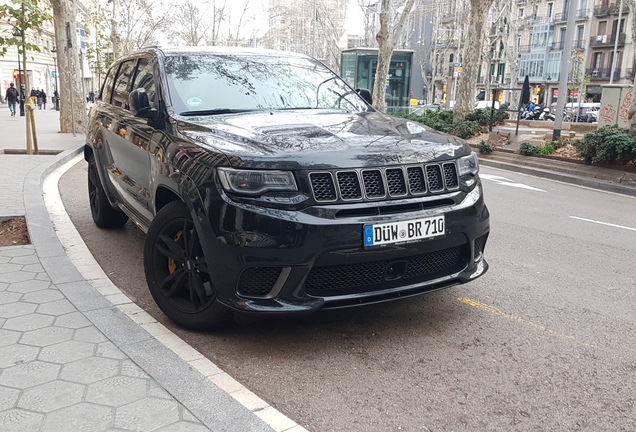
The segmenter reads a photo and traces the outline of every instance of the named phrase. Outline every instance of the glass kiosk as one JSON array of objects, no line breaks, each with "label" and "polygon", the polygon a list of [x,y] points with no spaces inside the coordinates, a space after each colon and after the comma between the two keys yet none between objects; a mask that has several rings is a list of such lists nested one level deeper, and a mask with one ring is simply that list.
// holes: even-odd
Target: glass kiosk
[{"label": "glass kiosk", "polygon": [[[387,112],[408,112],[410,105],[410,88],[411,70],[414,50],[394,50],[390,64],[389,75],[385,97]],[[378,60],[378,50],[373,48],[354,48],[341,51],[341,75],[344,80],[355,89],[364,88],[373,92],[374,83]]]}]

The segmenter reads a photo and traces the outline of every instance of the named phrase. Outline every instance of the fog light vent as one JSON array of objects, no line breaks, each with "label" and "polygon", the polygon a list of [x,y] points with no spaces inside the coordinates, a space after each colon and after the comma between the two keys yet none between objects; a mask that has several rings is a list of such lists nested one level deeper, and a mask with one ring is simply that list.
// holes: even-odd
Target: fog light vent
[{"label": "fog light vent", "polygon": [[260,298],[267,297],[273,289],[281,273],[281,268],[275,267],[252,267],[243,271],[239,280],[238,291],[237,289],[238,294],[244,297]]},{"label": "fog light vent", "polygon": [[485,234],[474,240],[474,259],[476,260],[483,254],[488,234]]}]

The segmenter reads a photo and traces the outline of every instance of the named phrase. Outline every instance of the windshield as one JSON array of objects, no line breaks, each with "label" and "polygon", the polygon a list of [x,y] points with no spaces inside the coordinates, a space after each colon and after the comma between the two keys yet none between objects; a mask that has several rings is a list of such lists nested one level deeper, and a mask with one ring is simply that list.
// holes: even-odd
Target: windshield
[{"label": "windshield", "polygon": [[255,55],[210,55],[184,55],[167,57],[165,62],[166,76],[172,105],[175,112],[184,115],[199,115],[260,110],[308,109],[340,109],[352,111],[364,111],[368,109],[364,101],[336,75],[317,61],[307,58]]}]

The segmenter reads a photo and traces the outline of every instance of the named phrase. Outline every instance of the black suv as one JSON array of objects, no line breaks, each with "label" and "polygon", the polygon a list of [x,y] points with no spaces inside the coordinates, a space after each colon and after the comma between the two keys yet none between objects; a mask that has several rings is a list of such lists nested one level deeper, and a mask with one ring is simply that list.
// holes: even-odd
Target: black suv
[{"label": "black suv", "polygon": [[152,296],[165,314],[181,326],[193,329],[211,329],[227,323],[235,311],[262,313],[297,313],[366,304],[413,296],[473,280],[488,269],[483,253],[489,231],[489,213],[483,199],[476,156],[462,139],[427,129],[418,123],[376,112],[370,105],[370,92],[355,90],[319,61],[295,53],[233,48],[162,49],[154,48],[139,51],[117,60],[110,69],[90,117],[85,149],[92,216],[98,227],[120,227],[130,218],[147,233],[144,254],[145,273]]}]

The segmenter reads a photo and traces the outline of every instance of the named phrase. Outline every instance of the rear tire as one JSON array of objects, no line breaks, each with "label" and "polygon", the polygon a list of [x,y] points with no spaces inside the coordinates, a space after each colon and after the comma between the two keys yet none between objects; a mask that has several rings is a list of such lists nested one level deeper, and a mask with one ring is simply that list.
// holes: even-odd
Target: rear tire
[{"label": "rear tire", "polygon": [[90,207],[93,220],[98,227],[103,228],[114,228],[123,226],[128,220],[128,216],[120,210],[112,207],[106,195],[98,174],[97,167],[94,155],[91,155],[88,163],[88,187]]},{"label": "rear tire", "polygon": [[233,322],[233,314],[229,309],[218,302],[197,232],[187,207],[181,201],[173,201],[160,210],[151,223],[146,239],[144,250],[144,266],[147,282],[152,296],[159,307],[167,317],[182,327],[193,330],[215,330],[225,327]]}]

